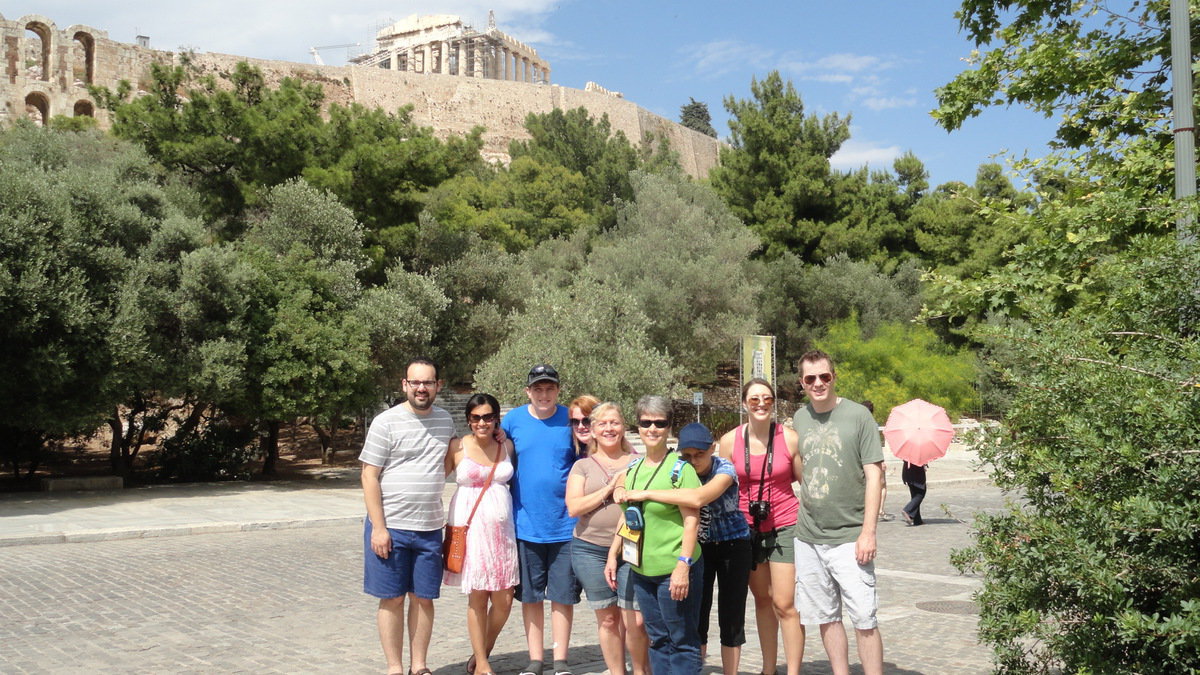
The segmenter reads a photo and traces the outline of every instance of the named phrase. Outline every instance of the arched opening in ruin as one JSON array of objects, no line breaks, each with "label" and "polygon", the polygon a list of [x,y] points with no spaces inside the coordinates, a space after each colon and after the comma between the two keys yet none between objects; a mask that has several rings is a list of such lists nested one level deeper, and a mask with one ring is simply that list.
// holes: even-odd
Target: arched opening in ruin
[{"label": "arched opening in ruin", "polygon": [[78,31],[73,37],[75,43],[73,52],[72,67],[74,80],[76,85],[92,84],[94,75],[95,42],[92,35],[84,31]]},{"label": "arched opening in ruin", "polygon": [[24,61],[25,72],[30,79],[48,81],[50,76],[51,33],[49,27],[39,22],[31,22],[26,25],[26,42],[27,46]]},{"label": "arched opening in ruin", "polygon": [[39,125],[44,125],[48,122],[50,115],[50,102],[48,97],[44,94],[40,92],[32,92],[25,97],[25,105],[26,115],[34,122]]},{"label": "arched opening in ruin", "polygon": [[88,100],[79,100],[74,104],[73,113],[75,117],[79,117],[83,116],[90,117],[95,117],[95,111],[93,103]]}]

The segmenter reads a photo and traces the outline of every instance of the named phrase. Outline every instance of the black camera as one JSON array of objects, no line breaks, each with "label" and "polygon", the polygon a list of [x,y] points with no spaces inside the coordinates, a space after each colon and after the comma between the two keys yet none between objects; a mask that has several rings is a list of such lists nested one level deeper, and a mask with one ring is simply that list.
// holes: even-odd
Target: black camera
[{"label": "black camera", "polygon": [[759,521],[766,520],[770,515],[771,502],[763,500],[751,500],[748,505],[748,512],[751,517]]}]

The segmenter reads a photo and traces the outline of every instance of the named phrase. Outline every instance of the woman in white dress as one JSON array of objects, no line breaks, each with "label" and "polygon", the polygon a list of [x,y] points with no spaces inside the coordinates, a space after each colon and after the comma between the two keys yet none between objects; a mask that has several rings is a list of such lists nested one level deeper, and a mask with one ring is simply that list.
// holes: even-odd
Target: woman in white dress
[{"label": "woman in white dress", "polygon": [[468,597],[467,622],[473,653],[466,669],[481,675],[493,673],[488,657],[510,613],[515,585],[519,582],[517,550],[511,499],[508,483],[513,474],[511,441],[498,442],[494,436],[500,420],[500,405],[490,394],[474,394],[464,407],[471,432],[467,437],[451,441],[446,460],[447,473],[456,471],[457,488],[448,508],[448,524],[457,526],[469,524],[465,557],[461,573],[444,572],[444,584],[459,586]]}]

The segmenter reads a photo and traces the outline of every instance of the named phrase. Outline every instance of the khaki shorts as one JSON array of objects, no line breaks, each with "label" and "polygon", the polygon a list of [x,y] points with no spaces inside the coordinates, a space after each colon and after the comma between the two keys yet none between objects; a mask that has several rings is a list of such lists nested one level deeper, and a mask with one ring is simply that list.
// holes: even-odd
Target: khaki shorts
[{"label": "khaki shorts", "polygon": [[794,563],[794,526],[787,526],[752,536],[753,566],[766,562],[777,563]]},{"label": "khaki shorts", "polygon": [[841,622],[843,607],[849,616],[855,629],[867,630],[876,628],[878,603],[874,561],[860,566],[855,557],[856,542],[834,545],[811,544],[795,540],[796,585],[795,602],[802,623],[808,625]]}]

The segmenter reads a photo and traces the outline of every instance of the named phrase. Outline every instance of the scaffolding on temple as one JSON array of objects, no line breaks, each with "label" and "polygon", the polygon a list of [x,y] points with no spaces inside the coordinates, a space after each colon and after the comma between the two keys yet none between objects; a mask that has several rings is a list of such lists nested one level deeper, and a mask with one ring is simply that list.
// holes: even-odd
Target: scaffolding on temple
[{"label": "scaffolding on temple", "polygon": [[414,15],[378,30],[376,37],[376,49],[372,52],[349,60],[353,65],[427,74],[439,74],[543,84],[550,83],[550,66],[532,47],[515,39],[496,28],[494,13],[489,11],[487,30],[480,32],[455,15]]}]

